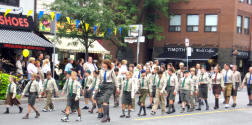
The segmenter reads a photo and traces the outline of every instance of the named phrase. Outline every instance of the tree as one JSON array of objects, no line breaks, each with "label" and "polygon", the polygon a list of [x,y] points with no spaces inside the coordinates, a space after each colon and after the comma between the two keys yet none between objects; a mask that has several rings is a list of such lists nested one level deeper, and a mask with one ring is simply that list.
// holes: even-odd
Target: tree
[{"label": "tree", "polygon": [[[104,36],[106,38],[110,38],[109,32],[108,29],[112,32],[115,25],[114,21],[112,20],[113,16],[114,16],[112,11],[105,6],[103,6],[103,3],[99,0],[55,0],[50,6],[51,10],[55,11],[58,13],[62,13],[60,14],[64,16],[61,16],[60,21],[62,23],[63,27],[58,28],[59,32],[58,31],[57,36],[61,37],[76,38],[85,46],[86,55],[85,53],[85,61],[87,61],[88,55],[88,49],[92,44],[94,41],[102,37],[104,37],[100,35],[97,35],[102,33],[107,35]],[[77,26],[72,24],[73,21],[77,21],[76,20],[80,21],[78,29]],[[66,17],[70,17],[72,22],[68,24]],[[94,29],[93,26],[97,26],[96,33],[94,33]]]}]

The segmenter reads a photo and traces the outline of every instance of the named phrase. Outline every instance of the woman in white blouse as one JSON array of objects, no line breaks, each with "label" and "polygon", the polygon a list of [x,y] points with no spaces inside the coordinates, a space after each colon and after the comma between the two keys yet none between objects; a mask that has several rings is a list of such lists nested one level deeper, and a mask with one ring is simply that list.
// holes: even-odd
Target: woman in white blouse
[{"label": "woman in white blouse", "polygon": [[37,74],[38,72],[38,71],[35,65],[35,58],[34,57],[30,57],[29,59],[29,63],[27,67],[28,74],[28,78],[30,81],[31,75],[32,74]]},{"label": "woman in white blouse", "polygon": [[50,63],[49,59],[46,59],[43,61],[42,70],[44,74],[44,77],[46,77],[46,73],[49,71],[51,71],[50,64]]}]

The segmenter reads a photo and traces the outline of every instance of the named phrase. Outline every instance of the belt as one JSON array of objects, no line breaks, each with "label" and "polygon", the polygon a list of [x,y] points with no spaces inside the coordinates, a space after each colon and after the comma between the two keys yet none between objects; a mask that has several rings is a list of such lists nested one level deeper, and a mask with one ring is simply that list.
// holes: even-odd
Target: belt
[{"label": "belt", "polygon": [[112,82],[103,82],[103,84],[112,84]]}]

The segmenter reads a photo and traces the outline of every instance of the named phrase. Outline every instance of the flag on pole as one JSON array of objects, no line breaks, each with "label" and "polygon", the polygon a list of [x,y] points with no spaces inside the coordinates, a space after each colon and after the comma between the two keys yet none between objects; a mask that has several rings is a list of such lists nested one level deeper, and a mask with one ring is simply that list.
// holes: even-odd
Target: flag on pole
[{"label": "flag on pole", "polygon": [[44,12],[45,11],[40,11],[38,16],[38,20],[39,19],[43,16]]},{"label": "flag on pole", "polygon": [[85,23],[86,31],[88,31],[89,25],[88,23]]},{"label": "flag on pole", "polygon": [[76,27],[78,30],[80,22],[79,20],[76,20]]},{"label": "flag on pole", "polygon": [[121,36],[122,33],[122,27],[119,27],[119,32]]},{"label": "flag on pole", "polygon": [[108,32],[110,38],[111,35],[111,28],[108,28]]},{"label": "flag on pole", "polygon": [[54,20],[55,12],[51,12],[51,19]]},{"label": "flag on pole", "polygon": [[4,15],[5,18],[6,16],[11,10],[12,9],[7,9]]},{"label": "flag on pole", "polygon": [[58,21],[61,15],[62,14],[58,13],[56,15],[56,21]]},{"label": "flag on pole", "polygon": [[69,23],[70,25],[71,21],[70,17],[66,17],[68,23]]},{"label": "flag on pole", "polygon": [[96,34],[97,26],[94,25],[94,34]]},{"label": "flag on pole", "polygon": [[33,10],[29,10],[27,16],[28,17],[32,14]]},{"label": "flag on pole", "polygon": [[115,26],[114,31],[115,37],[117,34],[117,28]]}]

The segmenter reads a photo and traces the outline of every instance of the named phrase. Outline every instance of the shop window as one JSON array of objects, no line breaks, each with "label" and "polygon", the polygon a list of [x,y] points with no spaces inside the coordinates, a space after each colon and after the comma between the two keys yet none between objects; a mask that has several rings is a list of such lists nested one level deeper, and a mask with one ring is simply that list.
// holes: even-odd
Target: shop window
[{"label": "shop window", "polygon": [[21,0],[0,0],[0,4],[5,5],[14,6],[19,7],[19,1]]},{"label": "shop window", "polygon": [[217,32],[218,22],[218,15],[205,15],[205,32]]},{"label": "shop window", "polygon": [[175,15],[170,17],[169,26],[169,32],[180,32],[181,30],[181,15]]},{"label": "shop window", "polygon": [[187,15],[187,32],[198,32],[199,30],[199,15]]},{"label": "shop window", "polygon": [[250,18],[249,17],[245,17],[244,20],[244,34],[248,34],[247,35],[249,34],[249,30]]},{"label": "shop window", "polygon": [[242,33],[242,16],[237,16],[237,33]]}]

